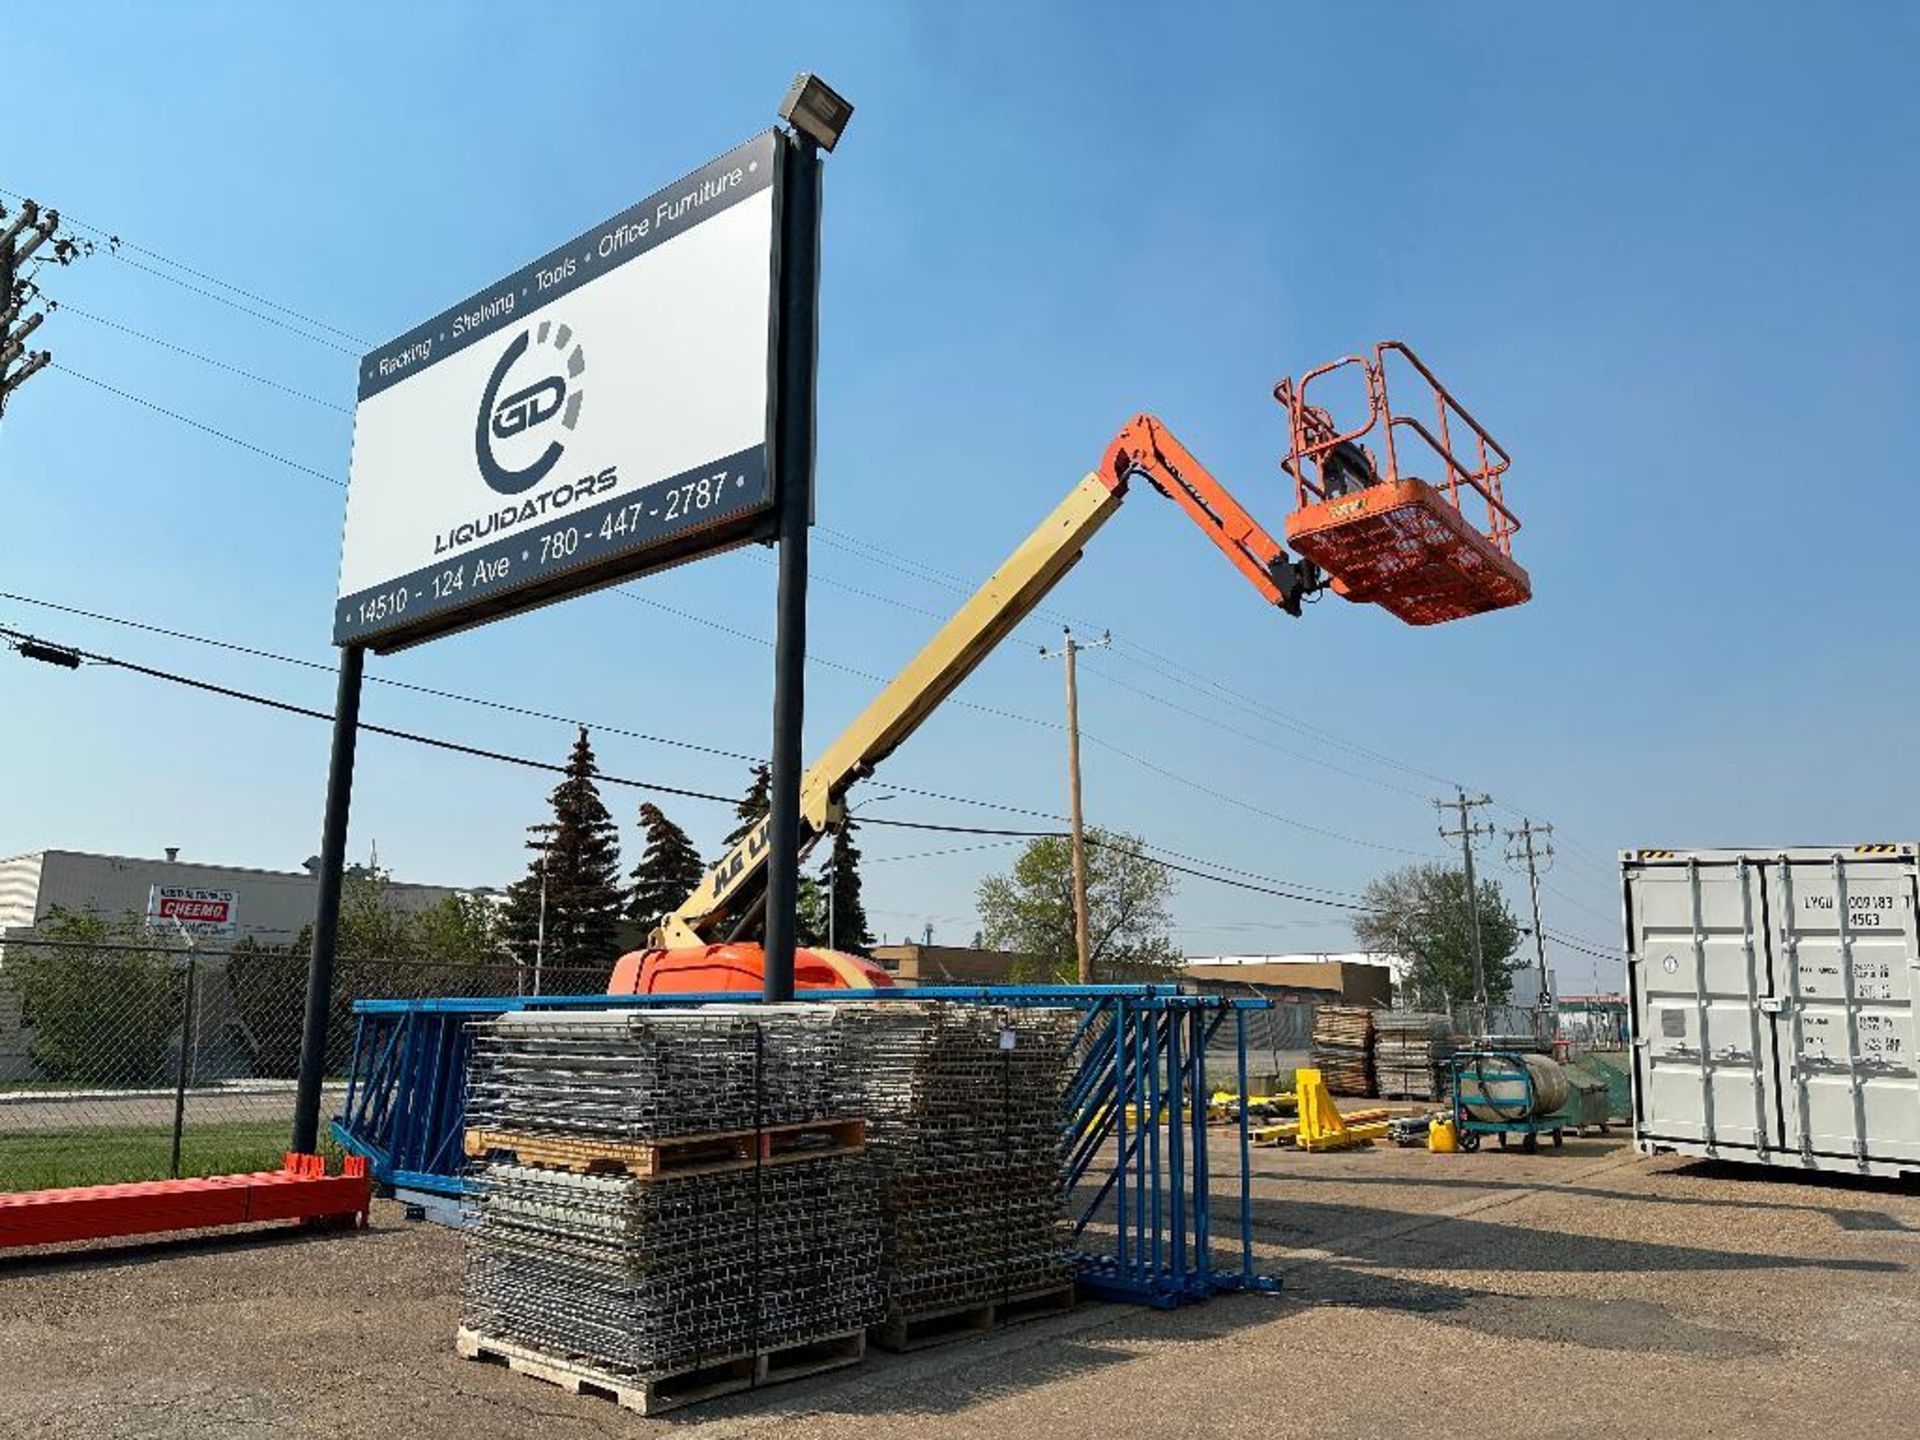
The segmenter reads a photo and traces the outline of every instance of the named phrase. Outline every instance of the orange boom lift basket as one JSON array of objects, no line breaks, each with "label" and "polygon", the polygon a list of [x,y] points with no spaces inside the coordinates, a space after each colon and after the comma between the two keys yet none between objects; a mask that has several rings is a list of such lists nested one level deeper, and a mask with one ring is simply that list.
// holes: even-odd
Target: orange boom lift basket
[{"label": "orange boom lift basket", "polygon": [[[1367,355],[1351,355],[1277,384],[1273,393],[1289,415],[1290,447],[1282,466],[1295,481],[1297,510],[1286,519],[1286,537],[1294,552],[1323,570],[1335,591],[1354,601],[1376,603],[1410,624],[1430,625],[1520,604],[1532,595],[1528,574],[1512,559],[1512,538],[1520,524],[1503,499],[1501,478],[1511,463],[1507,453],[1402,342],[1385,341]],[[1309,399],[1310,386],[1355,366],[1365,390],[1365,418],[1356,428],[1341,430],[1330,411]],[[1394,411],[1388,393],[1389,359],[1402,384],[1433,404],[1432,427],[1411,413]],[[1410,472],[1425,468],[1432,481]]]}]

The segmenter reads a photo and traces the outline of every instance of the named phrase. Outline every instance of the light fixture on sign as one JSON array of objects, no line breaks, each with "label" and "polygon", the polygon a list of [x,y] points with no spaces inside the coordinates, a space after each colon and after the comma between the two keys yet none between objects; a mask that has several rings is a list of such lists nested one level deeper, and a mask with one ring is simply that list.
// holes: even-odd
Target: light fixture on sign
[{"label": "light fixture on sign", "polygon": [[851,103],[811,72],[799,72],[779,108],[779,117],[811,138],[825,150],[831,152],[844,131],[853,111]]}]

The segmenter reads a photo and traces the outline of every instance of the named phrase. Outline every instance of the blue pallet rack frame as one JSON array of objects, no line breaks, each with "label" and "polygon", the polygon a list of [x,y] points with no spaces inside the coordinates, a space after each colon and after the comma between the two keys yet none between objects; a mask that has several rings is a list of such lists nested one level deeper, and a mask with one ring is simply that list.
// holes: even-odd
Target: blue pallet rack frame
[{"label": "blue pallet rack frame", "polygon": [[[1234,1040],[1237,1095],[1247,1093],[1245,1014],[1268,1001],[1187,994],[1167,985],[1077,986],[938,987],[802,992],[799,999],[819,1002],[931,1000],[1016,1007],[1069,1007],[1082,1011],[1076,1041],[1081,1060],[1068,1089],[1062,1143],[1073,1230],[1080,1247],[1082,1288],[1100,1297],[1166,1307],[1201,1300],[1225,1290],[1275,1290],[1279,1283],[1256,1268],[1252,1228],[1250,1139],[1244,1105],[1236,1107],[1238,1257],[1234,1265],[1215,1265],[1206,1056],[1225,1026]],[[471,1022],[519,1010],[615,1009],[744,1002],[741,994],[513,997],[356,1001],[356,1028],[346,1094],[330,1134],[346,1151],[366,1156],[377,1181],[430,1206],[454,1203],[463,1191],[464,1082],[471,1048]]]}]

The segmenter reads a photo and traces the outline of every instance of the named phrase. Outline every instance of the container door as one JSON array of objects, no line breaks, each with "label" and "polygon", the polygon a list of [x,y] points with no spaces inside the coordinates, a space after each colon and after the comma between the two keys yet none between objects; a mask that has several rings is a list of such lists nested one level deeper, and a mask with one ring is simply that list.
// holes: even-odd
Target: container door
[{"label": "container door", "polygon": [[1772,987],[1763,910],[1765,885],[1760,867],[1745,861],[1705,864],[1693,861],[1645,865],[1630,871],[1631,983],[1634,1003],[1638,1127],[1643,1136],[1756,1151],[1764,1160],[1778,1147],[1781,1125],[1773,1078],[1776,1060],[1774,1031],[1759,1006]]},{"label": "container door", "polygon": [[1911,858],[1867,859],[1837,854],[1826,860],[1784,859],[1774,864],[1771,902],[1781,982],[1776,1023],[1782,1051],[1787,1146],[1809,1160],[1920,1161],[1920,1079],[1916,1079],[1913,979],[1920,952],[1916,939],[1915,863]]}]

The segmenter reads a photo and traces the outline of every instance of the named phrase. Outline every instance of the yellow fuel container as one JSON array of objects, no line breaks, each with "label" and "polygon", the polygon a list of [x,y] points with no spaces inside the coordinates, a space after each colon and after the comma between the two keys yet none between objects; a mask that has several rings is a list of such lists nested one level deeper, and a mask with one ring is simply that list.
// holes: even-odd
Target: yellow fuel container
[{"label": "yellow fuel container", "polygon": [[1431,1153],[1444,1154],[1457,1153],[1457,1136],[1455,1127],[1451,1119],[1437,1118],[1430,1122],[1428,1134],[1428,1148]]}]

